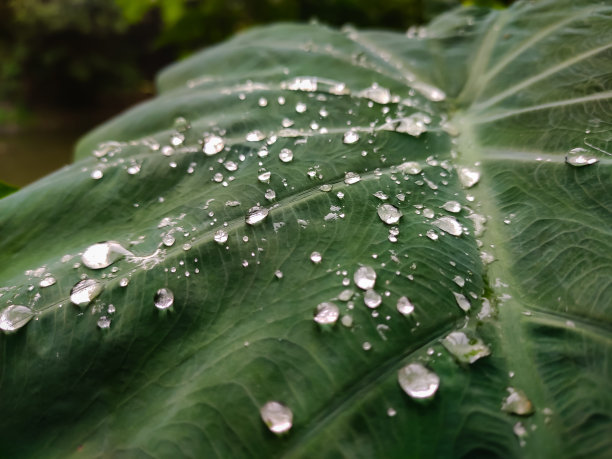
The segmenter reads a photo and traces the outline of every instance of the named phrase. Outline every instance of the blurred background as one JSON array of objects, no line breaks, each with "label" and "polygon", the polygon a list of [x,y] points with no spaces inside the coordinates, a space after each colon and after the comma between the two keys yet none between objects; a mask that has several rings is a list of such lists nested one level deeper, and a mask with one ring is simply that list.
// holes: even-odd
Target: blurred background
[{"label": "blurred background", "polygon": [[69,163],[76,140],[93,127],[130,106],[154,95],[154,75],[164,66],[251,26],[279,21],[308,21],[314,19],[326,24],[338,26],[349,24],[364,28],[382,28],[405,31],[411,26],[425,23],[438,14],[461,4],[504,8],[513,0],[385,0],[381,2],[370,0],[0,0],[0,181],[21,187]]}]

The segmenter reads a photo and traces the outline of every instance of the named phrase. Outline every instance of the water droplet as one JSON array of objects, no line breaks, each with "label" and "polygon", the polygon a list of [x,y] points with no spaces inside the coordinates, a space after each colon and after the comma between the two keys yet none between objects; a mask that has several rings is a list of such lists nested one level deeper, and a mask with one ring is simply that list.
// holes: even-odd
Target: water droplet
[{"label": "water droplet", "polygon": [[42,279],[39,283],[39,285],[41,288],[45,288],[53,285],[56,283],[56,279],[52,276],[46,276],[46,277]]},{"label": "water droplet", "polygon": [[276,270],[274,274],[277,279],[282,279],[284,276],[283,272],[279,270]]},{"label": "water droplet", "polygon": [[413,175],[419,174],[422,170],[421,165],[420,167],[419,163],[410,161],[411,162],[405,162],[397,166],[397,170],[398,170],[403,173]]},{"label": "water droplet", "polygon": [[533,406],[531,402],[527,397],[523,391],[516,389],[512,387],[508,387],[507,390],[510,394],[503,400],[501,409],[506,412],[507,412],[519,415],[529,415],[533,413]]},{"label": "water droplet", "polygon": [[224,149],[224,142],[222,138],[216,135],[212,135],[205,138],[203,146],[203,151],[206,155],[211,156],[216,154],[220,152]]},{"label": "water droplet", "polygon": [[36,314],[28,306],[14,305],[10,305],[1,312],[0,317],[0,329],[6,332],[14,331],[22,327],[30,321]]},{"label": "water droplet", "polygon": [[236,171],[238,168],[238,166],[236,162],[229,160],[228,160],[223,163],[223,164],[226,169],[227,170],[231,172]]},{"label": "water droplet", "polygon": [[174,299],[174,295],[172,291],[166,288],[162,288],[156,291],[154,298],[154,303],[157,308],[161,310],[167,309],[173,305]]},{"label": "water droplet", "polygon": [[467,312],[470,309],[471,305],[469,301],[463,294],[459,293],[453,292],[453,294],[459,307],[463,310]]},{"label": "water droplet", "polygon": [[70,299],[73,304],[81,306],[86,306],[103,291],[103,285],[100,281],[93,279],[84,279],[77,283],[71,290],[70,295]]},{"label": "water droplet", "polygon": [[599,160],[597,157],[590,154],[589,151],[583,148],[574,148],[568,152],[565,158],[565,162],[570,165],[574,166],[579,167],[585,166],[597,163]]},{"label": "water droplet", "polygon": [[269,189],[265,192],[264,196],[266,199],[271,201],[275,199],[276,197],[276,193],[274,190],[270,189]]},{"label": "water droplet", "polygon": [[184,243],[182,247],[184,251],[187,251],[191,249],[192,247],[193,246],[189,243]]},{"label": "water droplet", "polygon": [[335,324],[339,316],[339,309],[334,303],[328,302],[323,302],[318,305],[314,317],[314,321],[322,325],[326,325]]},{"label": "water droplet", "polygon": [[459,287],[463,287],[465,284],[465,279],[462,277],[458,275],[456,275],[453,279],[453,280]]},{"label": "water droplet", "polygon": [[378,207],[377,211],[380,218],[383,222],[390,225],[397,223],[403,214],[400,210],[393,206],[389,204],[383,204]]},{"label": "water droplet", "polygon": [[443,346],[460,362],[465,363],[473,363],[483,357],[490,355],[490,349],[483,343],[481,339],[474,336],[469,336],[465,333],[460,331],[455,331],[446,336],[442,341]]},{"label": "water droplet", "polygon": [[369,266],[362,266],[355,271],[354,276],[354,280],[356,285],[360,288],[364,290],[368,290],[373,288],[375,284],[376,280],[376,273],[374,269]]},{"label": "water droplet", "polygon": [[398,381],[402,389],[411,397],[415,399],[427,399],[432,398],[438,389],[440,381],[439,376],[420,363],[411,363],[400,369],[398,373]]},{"label": "water droplet", "polygon": [[119,285],[122,287],[126,287],[129,283],[129,279],[127,278],[122,278],[121,280],[120,278]]},{"label": "water droplet", "polygon": [[480,172],[472,168],[467,167],[463,166],[457,166],[458,175],[459,179],[462,185],[466,188],[471,188],[479,182],[480,178]]},{"label": "water droplet", "polygon": [[248,133],[247,133],[246,137],[245,137],[247,141],[252,142],[260,141],[264,139],[265,135],[259,130],[255,130]]},{"label": "water droplet", "polygon": [[296,112],[300,113],[304,113],[307,109],[307,107],[305,103],[300,102],[298,103],[297,103],[295,108]]},{"label": "water droplet", "polygon": [[373,195],[379,199],[384,201],[388,199],[388,197],[385,193],[381,191],[378,191],[373,194]]},{"label": "water droplet", "polygon": [[352,144],[356,143],[359,139],[359,134],[356,132],[351,130],[346,132],[345,131],[343,138],[343,143],[348,144]]},{"label": "water droplet", "polygon": [[118,243],[114,241],[105,242],[94,244],[87,248],[82,257],[82,261],[85,266],[91,269],[100,269],[105,268],[124,256],[133,255],[133,254]]},{"label": "water droplet", "polygon": [[288,407],[276,401],[270,401],[260,408],[260,413],[262,421],[266,424],[270,431],[276,434],[282,434],[287,432],[292,428],[293,413]]},{"label": "water droplet", "polygon": [[443,231],[454,236],[459,236],[463,233],[463,229],[459,222],[453,217],[449,216],[443,216],[432,222],[432,223]]},{"label": "water droplet", "polygon": [[402,315],[407,316],[413,313],[414,309],[414,305],[412,303],[406,296],[403,296],[398,299],[397,304],[397,309]]},{"label": "water droplet", "polygon": [[258,174],[258,180],[263,183],[270,183],[271,173],[270,171],[264,171],[266,170],[262,171]]},{"label": "water droplet", "polygon": [[350,300],[353,296],[354,295],[354,291],[350,289],[345,289],[338,295],[338,299],[345,302]]},{"label": "water droplet", "polygon": [[100,170],[93,170],[90,175],[91,178],[95,180],[98,180],[102,178],[103,176],[103,172]]},{"label": "water droplet", "polygon": [[354,172],[346,172],[344,182],[348,185],[354,184],[360,181],[362,179],[361,178],[359,174]]},{"label": "water droplet", "polygon": [[293,159],[293,151],[287,148],[282,148],[279,154],[279,159],[283,162],[287,163],[292,161]]},{"label": "water droplet", "polygon": [[313,263],[317,264],[321,262],[322,260],[322,255],[318,252],[315,251],[310,254],[310,259]]},{"label": "water droplet", "polygon": [[301,91],[312,92],[317,91],[317,79],[313,77],[297,77],[291,81],[286,84],[287,89],[294,91]]},{"label": "water droplet", "polygon": [[433,229],[431,229],[426,232],[426,236],[432,240],[438,240],[439,236]]},{"label": "water droplet", "polygon": [[162,237],[162,242],[165,246],[169,247],[171,246],[175,243],[175,239],[173,235],[169,233]]},{"label": "water droplet", "polygon": [[367,289],[364,295],[364,302],[366,306],[372,309],[377,308],[382,302],[382,296],[372,289]]},{"label": "water droplet", "polygon": [[182,134],[177,132],[170,137],[170,143],[174,146],[178,146],[182,144],[185,138],[186,137]]},{"label": "water droplet", "polygon": [[373,83],[371,87],[365,89],[357,93],[357,96],[361,97],[366,98],[380,104],[385,104],[389,103],[391,99],[391,95],[389,90],[383,87],[380,87],[377,83]]},{"label": "water droplet", "polygon": [[330,192],[332,189],[333,188],[332,185],[326,184],[319,186],[319,190],[323,192]]},{"label": "water droplet", "polygon": [[248,210],[245,220],[247,224],[252,225],[256,225],[262,221],[268,216],[269,210],[263,207],[258,206],[254,206]]},{"label": "water droplet", "polygon": [[429,219],[433,218],[435,215],[433,210],[428,208],[424,208],[422,212],[424,217],[428,218]]},{"label": "water droplet", "polygon": [[408,117],[402,118],[396,128],[395,127],[396,132],[405,133],[412,136],[417,137],[428,130],[427,126],[431,121],[430,117],[422,113],[414,113]]},{"label": "water droplet", "polygon": [[141,169],[141,165],[135,162],[134,161],[127,169],[127,173],[131,175],[135,175],[139,173]]},{"label": "water droplet", "polygon": [[341,320],[341,324],[345,327],[351,327],[353,324],[353,318],[352,316],[347,314],[348,315],[344,315]]},{"label": "water droplet", "polygon": [[220,244],[221,244],[225,243],[228,239],[228,234],[225,230],[221,229],[218,229],[214,234],[214,241]]},{"label": "water droplet", "polygon": [[372,346],[371,343],[366,341],[362,345],[362,349],[366,351],[367,351],[371,350]]},{"label": "water droplet", "polygon": [[397,414],[395,409],[391,407],[387,409],[387,414],[389,417],[393,417]]},{"label": "water droplet", "polygon": [[258,105],[261,107],[266,107],[268,104],[268,102],[266,98],[262,97],[258,99]]},{"label": "water droplet", "polygon": [[460,212],[461,210],[461,204],[456,201],[448,201],[442,205],[442,208],[449,212],[456,213]]},{"label": "water droplet", "polygon": [[110,328],[111,323],[111,319],[105,316],[101,316],[98,320],[97,322],[97,326],[101,329],[106,329]]}]

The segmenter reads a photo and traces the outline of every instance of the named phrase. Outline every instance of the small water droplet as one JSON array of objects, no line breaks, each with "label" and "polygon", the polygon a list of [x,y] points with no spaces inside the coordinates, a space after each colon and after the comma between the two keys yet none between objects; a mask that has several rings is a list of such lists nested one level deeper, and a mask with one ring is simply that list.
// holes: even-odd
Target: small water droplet
[{"label": "small water droplet", "polygon": [[276,401],[270,401],[260,408],[260,414],[261,418],[270,431],[278,435],[288,432],[292,428],[293,413],[288,407]]},{"label": "small water droplet", "polygon": [[266,98],[262,97],[258,99],[258,105],[261,107],[266,107],[268,104],[268,102]]},{"label": "small water droplet", "polygon": [[387,414],[389,417],[393,417],[397,414],[395,409],[391,407],[387,409]]},{"label": "small water droplet", "polygon": [[343,136],[343,143],[346,144],[352,144],[356,143],[359,139],[359,134],[352,130],[348,130],[350,131],[345,132]]},{"label": "small water droplet", "polygon": [[111,323],[111,319],[105,316],[101,316],[98,320],[97,322],[97,326],[101,329],[106,329],[110,328]]},{"label": "small water droplet", "polygon": [[259,130],[255,130],[248,133],[247,133],[246,137],[245,137],[247,141],[251,142],[255,142],[263,140],[265,138],[265,134]]},{"label": "small water droplet", "polygon": [[0,313],[0,329],[6,332],[11,332],[19,329],[29,322],[36,314],[28,306],[14,305],[10,305]]},{"label": "small water droplet", "polygon": [[271,173],[270,171],[264,171],[266,170],[262,171],[258,174],[258,180],[263,183],[270,183]]},{"label": "small water droplet", "polygon": [[283,162],[287,163],[292,161],[293,159],[293,151],[287,148],[282,148],[279,154],[279,159]]},{"label": "small water droplet", "polygon": [[330,192],[332,189],[332,185],[326,184],[319,186],[319,190],[323,192]]},{"label": "small water droplet", "polygon": [[382,302],[382,296],[372,289],[367,289],[364,295],[364,302],[366,306],[372,309],[377,308]]},{"label": "small water droplet", "polygon": [[353,323],[353,317],[350,315],[347,314],[342,317],[341,322],[342,325],[347,328],[352,327]]},{"label": "small water droplet", "polygon": [[133,162],[127,169],[127,173],[131,175],[135,175],[139,173],[141,169],[141,165],[139,163]]},{"label": "small water droplet", "polygon": [[414,305],[412,303],[406,296],[403,296],[398,299],[397,304],[397,309],[402,315],[407,316],[413,313],[414,309]]},{"label": "small water droplet", "polygon": [[277,279],[282,279],[284,275],[283,275],[282,271],[278,270],[276,270],[274,274]]},{"label": "small water droplet", "polygon": [[459,179],[462,185],[466,188],[471,188],[479,182],[480,178],[480,172],[475,169],[463,166],[457,166],[458,175]]},{"label": "small water droplet", "polygon": [[162,288],[156,291],[154,298],[154,304],[158,309],[163,310],[169,308],[173,305],[174,299],[174,295],[172,291],[166,288]]},{"label": "small water droplet", "polygon": [[415,399],[428,399],[433,397],[438,389],[440,381],[439,376],[420,363],[411,363],[400,369],[398,373],[398,381],[402,389],[411,397]]},{"label": "small water droplet", "polygon": [[224,142],[222,138],[216,135],[212,135],[205,138],[203,146],[203,151],[206,155],[211,156],[216,154],[220,152],[224,149]]},{"label": "small water droplet", "polygon": [[463,310],[467,312],[470,309],[471,305],[469,301],[463,294],[459,293],[453,292],[453,294],[459,307]]},{"label": "small water droplet", "polygon": [[405,133],[414,137],[418,137],[425,132],[427,132],[428,128],[427,126],[431,121],[430,117],[422,113],[415,113],[407,117],[401,119],[395,129],[396,132]]},{"label": "small water droplet", "polygon": [[377,211],[380,218],[383,222],[390,225],[398,222],[403,215],[401,211],[395,207],[389,204],[383,204],[378,207]]},{"label": "small water droplet", "polygon": [[378,191],[373,194],[373,195],[379,199],[384,201],[388,199],[388,197],[385,193],[381,191]]},{"label": "small water droplet", "polygon": [[328,302],[323,302],[318,305],[314,317],[314,321],[322,325],[326,325],[335,324],[339,316],[339,309],[334,303]]},{"label": "small water droplet", "polygon": [[167,234],[165,234],[162,238],[162,242],[165,246],[169,247],[173,245],[175,243],[175,239],[173,235],[169,233]]},{"label": "small water droplet", "polygon": [[510,394],[503,400],[501,409],[506,412],[524,416],[532,414],[534,410],[531,402],[523,391],[516,389],[512,387],[508,387],[507,390]]},{"label": "small water droplet", "polygon": [[129,279],[127,278],[122,278],[121,280],[120,278],[119,285],[122,287],[126,287],[129,283]]},{"label": "small water droplet", "polygon": [[228,232],[222,229],[220,229],[215,232],[213,237],[215,242],[221,244],[225,243],[228,239]]},{"label": "small water droplet", "polygon": [[354,295],[354,291],[350,289],[345,289],[338,295],[338,299],[345,302],[350,300],[353,296]]},{"label": "small water droplet", "polygon": [[442,208],[449,212],[456,213],[460,212],[461,210],[461,204],[456,201],[448,201],[442,205]]},{"label": "small water droplet", "polygon": [[463,287],[465,284],[465,279],[462,277],[458,275],[456,275],[453,279],[453,280],[459,287]]},{"label": "small water droplet", "polygon": [[102,178],[103,177],[103,173],[102,171],[97,169],[98,170],[93,170],[90,175],[91,178],[95,180],[98,180]]},{"label": "small water droplet", "polygon": [[424,208],[422,212],[424,217],[428,218],[429,219],[433,218],[435,215],[433,210],[428,208]]},{"label": "small water droplet", "polygon": [[297,102],[295,109],[297,113],[304,113],[307,109],[306,103],[300,102],[298,104]]},{"label": "small water droplet", "polygon": [[236,162],[229,160],[228,160],[223,163],[223,164],[227,171],[233,172],[237,170],[238,168],[238,166]]},{"label": "small water droplet", "polygon": [[433,229],[431,229],[426,232],[426,236],[432,240],[438,240],[439,236]]},{"label": "small water droplet", "polygon": [[443,216],[432,222],[432,224],[436,226],[445,232],[454,236],[459,236],[463,234],[463,229],[459,222],[453,217],[449,216]]},{"label": "small water droplet", "polygon": [[396,167],[401,172],[406,174],[413,175],[419,174],[422,170],[421,166],[416,162],[411,161],[409,162],[405,162]]},{"label": "small water droplet", "polygon": [[575,148],[569,151],[565,158],[565,162],[570,165],[577,167],[580,167],[595,164],[600,160],[595,156],[591,155],[588,150],[578,147],[580,148]]},{"label": "small water droplet", "polygon": [[105,242],[94,244],[87,248],[81,257],[84,265],[91,269],[100,269],[105,268],[124,256],[133,255],[133,254],[118,243],[114,241]]},{"label": "small water droplet", "polygon": [[271,201],[275,199],[276,197],[276,193],[274,190],[270,189],[269,189],[265,192],[264,196],[266,199]]},{"label": "small water droplet", "polygon": [[354,276],[354,280],[356,285],[360,288],[364,290],[368,290],[373,288],[375,284],[376,280],[376,273],[374,269],[369,266],[362,266],[355,271]]},{"label": "small water droplet", "polygon": [[380,104],[388,104],[391,100],[391,96],[390,92],[387,88],[381,87],[376,83],[373,83],[370,87],[363,90],[357,93],[357,96],[360,97],[366,98]]},{"label": "small water droplet", "polygon": [[366,351],[367,351],[371,350],[372,346],[371,343],[366,341],[362,345],[362,349]]},{"label": "small water droplet", "polygon": [[46,276],[46,277],[42,279],[39,283],[39,285],[41,288],[45,288],[53,285],[56,283],[56,279],[52,276]]},{"label": "small water droplet", "polygon": [[321,262],[322,260],[322,255],[318,252],[315,251],[310,254],[310,259],[313,263],[317,264]]},{"label": "small water droplet", "polygon": [[85,279],[78,282],[71,290],[70,295],[70,299],[73,304],[81,306],[86,306],[103,291],[103,285],[100,281],[93,279]]},{"label": "small water droplet", "polygon": [[250,225],[255,225],[261,222],[268,216],[269,210],[266,208],[258,206],[253,206],[255,207],[250,208],[247,213],[245,218],[245,222]]},{"label": "small water droplet", "polygon": [[461,331],[455,331],[446,336],[442,341],[443,346],[460,362],[472,364],[481,358],[490,355],[490,349],[483,343],[481,339],[473,335],[469,336],[465,333]]},{"label": "small water droplet", "polygon": [[358,173],[352,172],[346,172],[344,181],[347,185],[351,185],[356,183],[360,181],[361,179],[360,175]]},{"label": "small water droplet", "polygon": [[185,138],[185,136],[181,133],[177,132],[172,135],[171,134],[170,141],[171,145],[176,146],[178,146],[182,144]]}]

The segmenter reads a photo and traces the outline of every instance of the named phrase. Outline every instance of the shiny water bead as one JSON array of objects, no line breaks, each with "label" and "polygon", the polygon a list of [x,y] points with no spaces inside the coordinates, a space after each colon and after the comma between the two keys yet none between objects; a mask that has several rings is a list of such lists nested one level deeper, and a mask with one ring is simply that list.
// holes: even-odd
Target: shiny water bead
[{"label": "shiny water bead", "polygon": [[10,305],[0,312],[0,329],[6,332],[10,332],[15,331],[27,324],[35,315],[34,311],[27,306],[17,305]]},{"label": "shiny water bead", "polygon": [[287,148],[282,148],[279,154],[279,159],[283,162],[287,163],[292,161],[293,159],[293,151]]},{"label": "shiny water bead", "polygon": [[345,132],[343,136],[343,143],[348,144],[352,144],[356,143],[359,139],[359,134],[356,132],[352,130]]},{"label": "shiny water bead", "polygon": [[380,104],[388,104],[391,100],[391,96],[390,91],[386,88],[380,86],[376,83],[373,83],[370,87],[363,90],[357,93],[357,96],[360,97],[366,98]]},{"label": "shiny water bead", "polygon": [[442,340],[443,345],[460,363],[467,363],[471,364],[483,357],[490,355],[490,349],[484,344],[480,338],[473,336],[468,336],[465,332],[459,331],[453,331]]},{"label": "shiny water bead", "polygon": [[97,169],[91,172],[90,177],[95,180],[99,180],[99,179],[103,178],[103,173],[101,170]]},{"label": "shiny water bead", "polygon": [[102,269],[107,267],[123,256],[134,255],[118,243],[114,241],[105,242],[94,244],[88,247],[81,257],[83,264],[90,269]]},{"label": "shiny water bead", "polygon": [[396,167],[399,171],[406,174],[413,175],[419,174],[422,170],[421,166],[417,162],[409,161],[410,162],[405,162],[401,164]]},{"label": "shiny water bead", "polygon": [[322,255],[318,252],[315,251],[310,254],[310,259],[313,263],[317,264],[321,262],[322,260]]},{"label": "shiny water bead", "polygon": [[56,281],[55,277],[48,275],[47,275],[39,282],[39,286],[42,288],[45,288],[53,285],[57,282]]},{"label": "shiny water bead", "polygon": [[471,305],[469,301],[463,294],[455,292],[453,292],[453,294],[459,307],[463,310],[467,312],[470,309]]},{"label": "shiny water bead", "polygon": [[398,300],[396,305],[397,309],[402,315],[407,316],[413,313],[414,309],[414,305],[412,303],[406,296],[401,296]]},{"label": "shiny water bead", "polygon": [[314,321],[322,325],[330,325],[336,323],[339,316],[339,309],[334,303],[328,302],[323,302],[318,305],[315,312]]},{"label": "shiny water bead", "polygon": [[588,150],[579,147],[573,149],[569,151],[565,158],[565,162],[570,165],[577,167],[580,167],[595,164],[600,160],[595,156],[591,155]]},{"label": "shiny water bead", "polygon": [[449,212],[456,213],[460,212],[461,210],[461,204],[456,201],[448,201],[442,205],[442,208]]},{"label": "shiny water bead", "polygon": [[97,326],[101,329],[106,329],[110,328],[111,323],[111,319],[106,316],[102,316],[98,319],[97,324]]},{"label": "shiny water bead", "polygon": [[361,178],[359,174],[354,172],[346,172],[344,182],[348,185],[354,184],[360,181],[362,179]]},{"label": "shiny water bead", "polygon": [[86,306],[101,293],[103,289],[103,285],[100,281],[93,279],[84,279],[75,284],[71,290],[70,295],[70,299],[73,304],[80,306]]},{"label": "shiny water bead", "polygon": [[503,401],[501,409],[506,412],[519,415],[531,415],[534,411],[533,406],[531,402],[527,397],[523,391],[516,389],[512,387],[508,387],[507,390],[509,394]]},{"label": "shiny water bead", "polygon": [[167,234],[165,234],[162,238],[162,242],[165,246],[170,247],[175,244],[175,239],[173,235],[169,233]]},{"label": "shiny water bead", "polygon": [[398,222],[403,215],[401,211],[392,205],[388,204],[382,204],[377,208],[377,212],[381,220],[385,223],[390,225]]},{"label": "shiny water bead", "polygon": [[466,188],[471,188],[479,182],[481,176],[479,171],[473,168],[468,167],[464,166],[457,166],[457,170],[459,179],[462,185]]},{"label": "shiny water bead", "polygon": [[166,288],[162,288],[156,291],[154,298],[154,303],[156,308],[163,310],[169,308],[173,305],[174,299],[174,295],[172,291]]},{"label": "shiny water bead", "polygon": [[288,432],[292,427],[293,415],[292,411],[286,406],[276,401],[270,401],[260,408],[260,417],[272,433],[281,434]]},{"label": "shiny water bead", "polygon": [[274,190],[270,189],[269,189],[265,192],[264,196],[266,199],[271,201],[275,199],[276,197],[276,193]]},{"label": "shiny water bead", "polygon": [[251,131],[246,135],[245,139],[250,142],[255,142],[263,140],[265,138],[265,134],[259,130],[253,130],[255,131]]},{"label": "shiny water bead", "polygon": [[296,104],[295,109],[297,113],[303,113],[307,110],[307,106],[305,103],[301,102],[300,102]]},{"label": "shiny water bead", "polygon": [[427,399],[432,398],[438,389],[440,381],[439,376],[420,363],[411,363],[400,369],[398,373],[398,382],[406,394],[415,399]]},{"label": "shiny water bead", "polygon": [[463,229],[461,225],[454,217],[448,216],[443,216],[432,222],[432,224],[436,226],[443,231],[454,236],[461,236],[463,233]]},{"label": "shiny water bead", "polygon": [[253,226],[261,222],[268,216],[269,212],[267,208],[259,206],[255,206],[250,208],[247,213],[245,218],[245,222],[249,225]]},{"label": "shiny water bead", "polygon": [[225,243],[228,239],[228,233],[224,229],[220,229],[215,232],[213,237],[214,241],[220,244],[221,244]]},{"label": "shiny water bead", "polygon": [[356,270],[354,274],[354,279],[355,283],[360,289],[367,290],[371,289],[374,287],[376,280],[376,273],[374,269],[369,266],[362,266]]},{"label": "shiny water bead", "polygon": [[258,180],[262,183],[268,183],[270,182],[271,174],[271,173],[272,172],[263,170],[258,174]]},{"label": "shiny water bead", "polygon": [[382,302],[382,296],[372,289],[367,289],[364,295],[364,302],[367,307],[372,309],[377,308]]}]

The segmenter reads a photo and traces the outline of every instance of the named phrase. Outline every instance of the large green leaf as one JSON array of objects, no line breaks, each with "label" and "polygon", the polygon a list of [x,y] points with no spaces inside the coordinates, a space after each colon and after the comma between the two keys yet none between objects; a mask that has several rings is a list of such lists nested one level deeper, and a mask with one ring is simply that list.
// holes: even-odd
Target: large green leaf
[{"label": "large green leaf", "polygon": [[[78,162],[0,201],[0,303],[29,306],[36,315],[24,328],[1,336],[0,400],[0,450],[5,457],[603,457],[611,450],[612,252],[612,128],[612,5],[568,0],[520,3],[505,11],[457,10],[410,34],[332,30],[318,25],[280,25],[253,30],[165,70],[159,77],[159,96],[108,122],[82,140],[77,149]],[[441,377],[439,390],[428,404],[412,400],[398,384],[398,370],[413,361],[422,363]],[[440,341],[458,329],[481,338],[492,353],[470,364],[456,362]],[[82,266],[81,253],[98,241],[116,241],[133,253],[98,271]],[[272,399],[284,403],[293,411],[293,427],[287,435],[272,435],[260,418],[260,407]],[[382,305],[369,310],[352,276],[362,264],[375,268]],[[70,289],[83,277],[100,280],[105,289],[88,307],[80,308],[69,303]],[[324,329],[312,320],[317,304],[332,300],[353,323]],[[510,387],[523,392],[535,408],[532,416],[519,416],[500,409]],[[382,202],[375,192],[404,213],[397,225],[385,225],[376,212]],[[258,203],[270,210],[266,219],[257,226],[245,225],[245,213]],[[226,149],[210,157],[202,152],[202,141],[214,134],[223,138]],[[577,147],[600,161],[582,168],[565,163]],[[443,232],[433,221],[453,216],[463,228],[460,237]],[[174,292],[174,306],[158,311],[153,300],[160,287]],[[414,312],[404,317],[395,307],[402,295],[413,301]],[[481,174],[478,184],[465,189],[458,176],[469,171]],[[344,289],[354,289],[353,304],[336,299]],[[278,160],[283,147],[294,151],[291,163]],[[360,173],[360,182],[345,184],[345,172]],[[213,237],[223,227],[230,238],[220,245]],[[458,306],[456,293],[472,304],[467,313]],[[412,176],[405,162],[417,162],[422,171]],[[342,141],[347,130],[358,134],[356,143]],[[262,131],[263,140],[248,141],[248,132]],[[269,184],[257,180],[262,169],[271,173]],[[112,319],[108,329],[96,326],[102,316]],[[461,204],[460,213],[450,212],[449,200]],[[309,259],[315,250],[323,256],[318,264]]]}]

